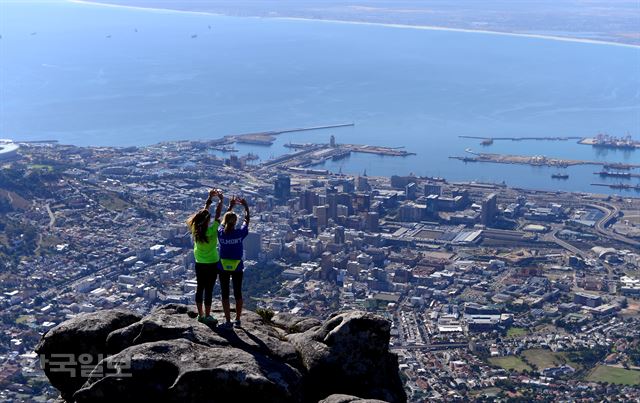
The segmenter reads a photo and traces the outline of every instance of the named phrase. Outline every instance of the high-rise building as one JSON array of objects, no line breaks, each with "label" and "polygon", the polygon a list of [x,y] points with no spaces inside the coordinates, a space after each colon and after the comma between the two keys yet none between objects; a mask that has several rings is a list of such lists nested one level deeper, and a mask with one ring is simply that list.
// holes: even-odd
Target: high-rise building
[{"label": "high-rise building", "polygon": [[492,224],[496,215],[497,211],[497,197],[495,193],[492,193],[485,198],[482,203],[481,218],[481,223],[487,226]]},{"label": "high-rise building", "polygon": [[328,207],[328,210],[327,214],[328,218],[333,218],[334,220],[337,216],[337,212],[338,198],[336,193],[327,193],[326,196],[326,203]]},{"label": "high-rise building", "polygon": [[366,216],[366,220],[365,227],[367,231],[372,232],[378,232],[379,230],[379,214],[376,212],[368,212]]},{"label": "high-rise building", "polygon": [[328,211],[329,209],[327,205],[322,205],[324,206],[315,206],[313,209],[313,214],[317,219],[317,224],[319,228],[324,227],[326,227],[328,223]]},{"label": "high-rise building", "polygon": [[368,177],[364,176],[360,176],[357,178],[356,185],[356,190],[360,192],[366,192],[371,191],[371,187],[369,183]]},{"label": "high-rise building", "polygon": [[442,194],[442,187],[440,184],[434,183],[426,183],[424,186],[424,194],[425,196],[434,195],[441,196]]},{"label": "high-rise building", "polygon": [[285,174],[278,174],[274,186],[274,194],[276,199],[283,200],[289,200],[291,192],[291,183],[290,176]]},{"label": "high-rise building", "polygon": [[261,252],[262,251],[261,246],[261,234],[254,232],[249,232],[249,233],[243,242],[244,246],[244,257],[247,259],[251,259],[255,260],[258,259]]},{"label": "high-rise building", "polygon": [[405,196],[407,200],[415,200],[417,197],[417,191],[418,187],[416,183],[412,182],[405,186]]},{"label": "high-rise building", "polygon": [[355,191],[355,182],[353,179],[349,179],[342,182],[342,192],[347,193],[351,193]]},{"label": "high-rise building", "polygon": [[344,244],[345,240],[345,228],[341,226],[336,226],[335,229],[334,237],[334,242],[337,244]]},{"label": "high-rise building", "polygon": [[356,211],[361,212],[368,211],[371,207],[371,195],[369,194],[357,194],[356,197]]},{"label": "high-rise building", "polygon": [[313,212],[313,207],[319,205],[319,199],[318,194],[311,190],[305,190],[301,196],[300,203],[300,207],[308,212]]}]

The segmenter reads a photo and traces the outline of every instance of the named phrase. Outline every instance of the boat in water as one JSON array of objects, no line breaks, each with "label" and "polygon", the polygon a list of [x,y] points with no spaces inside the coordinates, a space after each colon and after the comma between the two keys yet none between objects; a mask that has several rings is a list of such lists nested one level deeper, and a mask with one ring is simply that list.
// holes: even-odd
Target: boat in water
[{"label": "boat in water", "polygon": [[569,177],[569,175],[568,174],[560,173],[555,173],[550,176],[554,179],[568,179]]},{"label": "boat in water", "polygon": [[606,177],[625,178],[629,178],[631,177],[631,173],[627,172],[607,171],[598,171],[600,172],[595,172],[593,173],[599,175],[602,177]]}]

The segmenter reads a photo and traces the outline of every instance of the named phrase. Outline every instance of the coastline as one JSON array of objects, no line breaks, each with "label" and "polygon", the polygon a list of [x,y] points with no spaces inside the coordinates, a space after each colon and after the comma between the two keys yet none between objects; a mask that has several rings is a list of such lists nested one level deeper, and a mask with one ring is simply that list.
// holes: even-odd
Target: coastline
[{"label": "coastline", "polygon": [[[475,33],[487,35],[495,35],[538,39],[588,44],[613,46],[629,48],[640,49],[640,45],[580,38],[548,35],[523,33],[473,29],[423,25],[415,25],[391,23],[384,23],[361,21],[310,18],[300,17],[273,17],[250,16],[236,18],[244,18],[267,19],[289,21],[308,21],[338,24],[365,25],[401,29],[408,29],[434,31],[460,32],[465,33]],[[105,3],[88,0],[66,0],[71,3],[106,7],[123,8],[168,13],[184,13],[200,15],[231,16],[226,14],[204,11],[180,10],[165,8],[133,6]]]}]

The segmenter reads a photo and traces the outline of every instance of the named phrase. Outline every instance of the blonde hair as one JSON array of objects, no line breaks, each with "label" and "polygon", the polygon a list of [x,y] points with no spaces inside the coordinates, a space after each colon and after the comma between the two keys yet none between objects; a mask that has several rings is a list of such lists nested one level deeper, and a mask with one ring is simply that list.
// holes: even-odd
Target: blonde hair
[{"label": "blonde hair", "polygon": [[238,217],[236,213],[230,211],[225,213],[222,219],[221,224],[224,228],[224,231],[227,233],[231,232],[235,228],[237,221]]},{"label": "blonde hair", "polygon": [[207,243],[209,241],[206,234],[210,218],[210,214],[208,210],[202,209],[197,212],[188,218],[186,222],[190,230],[193,237],[194,241],[199,242]]}]

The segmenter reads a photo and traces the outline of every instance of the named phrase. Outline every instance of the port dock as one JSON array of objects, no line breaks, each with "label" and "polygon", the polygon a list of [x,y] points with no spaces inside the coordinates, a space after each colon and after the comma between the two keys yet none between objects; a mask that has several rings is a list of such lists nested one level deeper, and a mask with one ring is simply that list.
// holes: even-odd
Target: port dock
[{"label": "port dock", "polygon": [[593,186],[607,187],[613,189],[627,190],[631,190],[640,191],[640,185],[633,185],[620,183],[616,184],[593,183],[592,183],[590,184]]},{"label": "port dock", "polygon": [[272,145],[275,140],[275,137],[281,134],[289,133],[337,128],[350,127],[355,126],[355,123],[344,123],[338,124],[316,126],[296,128],[291,129],[275,130],[260,132],[256,132],[225,136],[224,139],[229,143],[239,143],[268,146]]},{"label": "port dock", "polygon": [[[544,156],[528,156],[501,154],[483,153],[475,153],[467,148],[466,152],[473,155],[473,157],[467,156],[450,156],[449,159],[457,159],[464,162],[476,162],[526,165],[537,166],[566,167],[580,165],[589,165],[598,166],[611,165],[610,163],[599,161],[580,160],[553,158]],[[624,164],[630,169],[640,168],[640,164]]]},{"label": "port dock", "polygon": [[583,138],[577,143],[585,145],[590,145],[594,147],[607,148],[630,150],[640,149],[640,141],[634,139],[629,135],[622,137],[618,137],[612,136],[605,134],[601,133],[594,137],[589,137]]},{"label": "port dock", "polygon": [[535,137],[495,137],[489,136],[485,137],[481,136],[457,136],[460,138],[481,140],[487,144],[485,145],[491,144],[487,142],[499,141],[560,141],[577,140],[581,140],[583,137],[567,136],[557,136]]},{"label": "port dock", "polygon": [[259,170],[268,169],[276,167],[298,171],[310,171],[323,172],[325,171],[310,169],[331,160],[336,161],[348,157],[353,153],[363,153],[394,157],[404,157],[416,154],[396,148],[368,145],[344,144],[313,144],[306,145],[302,148],[293,147],[296,151],[265,162],[259,166]]}]

